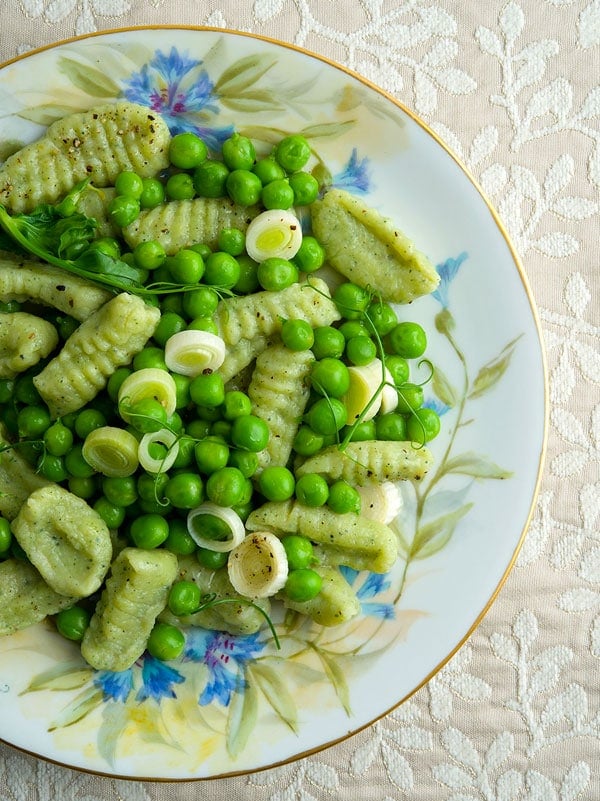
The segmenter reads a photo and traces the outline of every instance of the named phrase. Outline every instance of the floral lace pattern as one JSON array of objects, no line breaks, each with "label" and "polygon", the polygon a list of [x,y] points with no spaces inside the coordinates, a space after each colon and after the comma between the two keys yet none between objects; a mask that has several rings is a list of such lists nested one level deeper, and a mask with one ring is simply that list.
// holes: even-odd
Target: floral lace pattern
[{"label": "floral lace pattern", "polygon": [[[295,763],[247,777],[227,779],[206,786],[215,801],[231,797],[260,801],[308,801],[336,798],[433,801],[565,801],[600,798],[598,660],[600,656],[600,473],[600,403],[600,325],[598,318],[597,236],[600,207],[600,3],[596,0],[497,0],[459,4],[444,0],[363,0],[343,5],[320,0],[173,0],[6,0],[0,34],[0,60],[70,35],[126,25],[160,23],[208,25],[260,32],[314,50],[359,71],[414,109],[459,154],[497,207],[522,258],[538,304],[548,355],[551,409],[547,465],[534,517],[517,564],[494,606],[471,638],[428,684],[393,713],[339,745]],[[75,797],[87,801],[159,801],[196,798],[199,785],[135,783],[86,776],[1,748],[0,753],[0,797],[8,801]],[[216,670],[205,690],[213,698],[226,698],[228,679]],[[169,692],[165,677],[148,675],[140,692]],[[375,603],[376,587],[360,587],[362,605]],[[202,643],[205,659],[223,645]],[[130,91],[143,92],[145,76],[140,74]],[[128,687],[112,687],[113,692],[130,692]],[[444,308],[443,284],[438,300]]]}]

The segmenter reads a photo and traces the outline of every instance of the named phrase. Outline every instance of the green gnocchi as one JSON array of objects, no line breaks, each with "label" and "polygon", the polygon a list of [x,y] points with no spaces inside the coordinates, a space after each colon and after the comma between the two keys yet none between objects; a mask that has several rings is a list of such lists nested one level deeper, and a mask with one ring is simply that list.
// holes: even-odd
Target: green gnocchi
[{"label": "green gnocchi", "polygon": [[51,353],[58,343],[58,334],[54,326],[49,322],[37,316],[24,312],[0,313],[0,378],[12,378],[36,364]]}]

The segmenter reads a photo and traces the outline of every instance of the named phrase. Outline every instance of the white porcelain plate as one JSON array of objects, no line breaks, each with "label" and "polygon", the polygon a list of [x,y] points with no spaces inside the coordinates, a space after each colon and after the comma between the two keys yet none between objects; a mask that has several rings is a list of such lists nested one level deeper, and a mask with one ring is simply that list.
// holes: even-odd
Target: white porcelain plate
[{"label": "white porcelain plate", "polygon": [[94,672],[83,663],[76,647],[61,638],[49,622],[0,640],[0,739],[19,748],[72,767],[121,777],[191,779],[247,772],[287,761],[347,737],[399,704],[442,665],[483,615],[511,566],[529,520],[540,473],[545,437],[546,382],[540,335],[527,282],[496,215],[462,167],[422,123],[398,103],[361,78],[318,57],[280,43],[221,30],[172,28],[117,31],[66,42],[5,65],[0,71],[0,157],[43,134],[45,126],[62,115],[123,97],[146,104],[164,115],[173,132],[196,129],[213,145],[235,128],[253,137],[263,151],[282,133],[301,132],[311,139],[324,183],[352,190],[397,223],[433,261],[442,277],[438,291],[400,310],[402,318],[420,321],[429,333],[428,356],[436,370],[425,387],[426,403],[440,412],[443,432],[430,444],[436,463],[423,484],[404,486],[405,503],[398,527],[406,565],[385,576],[344,571],[361,602],[361,616],[338,630],[306,625],[290,631],[278,623],[281,650],[276,650],[268,630],[246,638],[200,629],[188,633],[183,657],[163,664],[146,655],[123,673]]}]

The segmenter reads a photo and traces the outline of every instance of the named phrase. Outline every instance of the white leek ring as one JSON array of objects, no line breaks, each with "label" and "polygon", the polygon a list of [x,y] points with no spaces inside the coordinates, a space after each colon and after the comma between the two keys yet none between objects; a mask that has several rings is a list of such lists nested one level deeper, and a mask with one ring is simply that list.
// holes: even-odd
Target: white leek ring
[{"label": "white leek ring", "polygon": [[[139,464],[148,472],[154,474],[168,471],[177,457],[179,450],[179,443],[176,434],[165,428],[158,431],[146,433],[139,442],[138,451]],[[167,452],[164,458],[158,459],[150,455],[149,448],[154,443],[159,443],[163,445],[167,448]]]},{"label": "white leek ring", "polygon": [[154,398],[164,407],[169,417],[176,411],[177,397],[176,385],[172,376],[165,370],[158,368],[143,368],[132,373],[124,380],[119,389],[118,396],[118,404],[124,407],[118,411],[127,422],[127,409],[147,398]]},{"label": "white leek ring", "polygon": [[397,408],[399,399],[397,390],[394,385],[393,377],[387,368],[385,368],[384,373],[386,383],[381,392],[381,401],[380,412],[383,414],[391,413]]},{"label": "white leek ring", "polygon": [[286,210],[274,209],[265,211],[255,217],[250,223],[246,231],[245,245],[248,255],[254,260],[260,263],[268,258],[274,257],[290,259],[296,255],[302,242],[302,230],[300,220],[291,212]]},{"label": "white leek ring", "polygon": [[138,441],[132,433],[121,428],[109,426],[102,426],[90,432],[85,439],[82,448],[82,455],[85,461],[96,471],[108,477],[126,477],[132,475],[136,470],[139,464],[138,449]]},{"label": "white leek ring", "polygon": [[227,565],[229,578],[234,589],[244,597],[256,599],[273,596],[284,587],[288,576],[288,564],[285,550],[279,538],[272,533],[263,531],[249,533],[230,553]]},{"label": "white leek ring", "polygon": [[368,484],[356,488],[361,498],[361,517],[377,521],[387,525],[396,519],[402,507],[402,498],[400,490],[397,485],[390,482]]},{"label": "white leek ring", "polygon": [[182,375],[194,377],[208,370],[215,371],[222,365],[226,354],[226,346],[222,338],[217,335],[207,331],[189,329],[173,334],[167,341],[165,347],[165,361],[169,370]]},{"label": "white leek ring", "polygon": [[[245,538],[245,529],[241,519],[234,510],[228,507],[223,507],[213,503],[207,502],[189,511],[187,518],[187,527],[190,535],[196,544],[200,547],[219,552],[228,552],[235,548]],[[203,535],[203,517],[211,516],[217,518],[225,524],[229,531],[229,536],[225,539],[218,539]]]}]

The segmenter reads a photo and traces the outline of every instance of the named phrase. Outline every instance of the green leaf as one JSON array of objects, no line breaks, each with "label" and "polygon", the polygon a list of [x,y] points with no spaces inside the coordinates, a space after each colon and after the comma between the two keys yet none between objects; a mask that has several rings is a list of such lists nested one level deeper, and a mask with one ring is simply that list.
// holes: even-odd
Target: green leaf
[{"label": "green leaf", "polygon": [[48,727],[48,731],[52,731],[69,726],[84,718],[102,704],[103,700],[103,694],[102,690],[95,687],[91,687],[84,692],[78,695],[73,702],[65,707]]},{"label": "green leaf", "polygon": [[267,665],[256,662],[249,666],[248,670],[268,702],[281,719],[296,733],[298,727],[297,708],[292,696],[276,671]]},{"label": "green leaf", "polygon": [[454,533],[457,524],[468,512],[474,504],[469,503],[454,511],[441,516],[430,522],[420,527],[417,531],[411,547],[411,559],[424,559],[441,551],[450,540]]},{"label": "green leaf", "polygon": [[330,681],[346,713],[350,716],[352,713],[350,699],[349,689],[345,674],[336,657],[317,648],[315,649],[323,664],[326,674]]},{"label": "green leaf", "polygon": [[226,743],[228,752],[232,758],[236,758],[243,751],[256,724],[258,715],[258,692],[254,683],[247,674],[247,681],[241,690],[233,693],[229,707],[229,714],[227,720]]},{"label": "green leaf", "polygon": [[59,72],[63,73],[74,85],[90,96],[102,98],[114,98],[120,94],[120,87],[113,81],[109,77],[107,73],[89,66],[84,65],[77,61],[63,56],[59,59],[58,66]]},{"label": "green leaf", "polygon": [[92,669],[84,665],[80,660],[66,663],[61,663],[35,676],[21,694],[43,690],[63,691],[76,689],[82,687],[89,681],[93,674]]},{"label": "green leaf", "polygon": [[440,401],[450,408],[453,408],[458,403],[459,397],[459,392],[457,391],[441,368],[435,365],[432,380],[432,387],[433,391]]},{"label": "green leaf", "polygon": [[480,397],[497,384],[506,371],[509,365],[517,343],[521,335],[510,342],[505,347],[498,356],[491,360],[481,368],[474,381],[468,397],[472,399]]},{"label": "green leaf", "polygon": [[238,60],[223,72],[218,80],[215,84],[215,91],[222,96],[238,94],[256,82],[277,63],[277,60],[263,55],[253,55]]},{"label": "green leaf", "polygon": [[98,731],[97,739],[99,754],[106,760],[109,765],[114,765],[116,760],[120,743],[120,738],[128,725],[129,715],[125,704],[105,704],[102,723]]},{"label": "green leaf", "polygon": [[222,105],[236,111],[249,112],[257,112],[271,110],[283,110],[283,106],[279,100],[277,95],[268,90],[259,90],[252,92],[248,92],[243,95],[239,95],[235,97],[222,97]]},{"label": "green leaf", "polygon": [[82,111],[81,107],[64,104],[49,103],[29,108],[23,109],[17,114],[21,118],[43,126],[48,126],[57,120],[75,113]]},{"label": "green leaf", "polygon": [[301,132],[304,137],[308,139],[340,137],[356,125],[356,120],[350,120],[340,123],[326,123],[305,127]]},{"label": "green leaf", "polygon": [[470,476],[475,478],[506,479],[512,477],[513,473],[502,468],[482,455],[469,451],[458,455],[448,460],[444,465],[444,471],[447,473],[456,473]]}]

